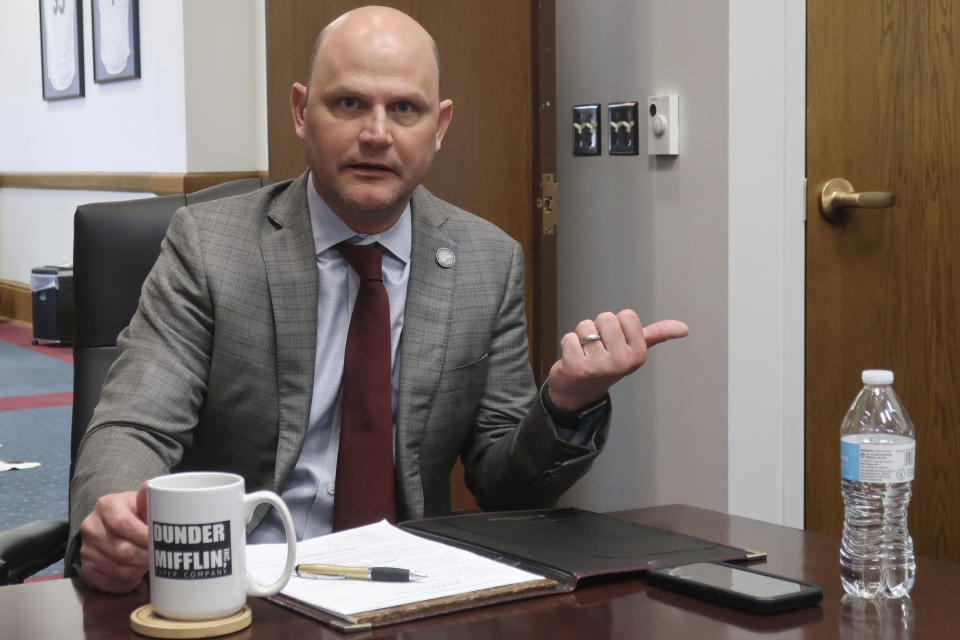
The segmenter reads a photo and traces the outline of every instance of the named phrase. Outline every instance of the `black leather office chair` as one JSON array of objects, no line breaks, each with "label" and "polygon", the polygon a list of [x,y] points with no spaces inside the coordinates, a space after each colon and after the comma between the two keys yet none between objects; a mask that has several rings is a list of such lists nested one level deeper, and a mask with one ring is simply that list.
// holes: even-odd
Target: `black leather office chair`
[{"label": "black leather office chair", "polygon": [[[248,192],[272,182],[258,178],[249,178],[221,184],[189,194],[175,194],[135,200],[87,204],[77,207],[74,219],[74,283],[75,287],[74,388],[71,439],[71,478],[78,445],[99,399],[101,388],[107,372],[117,355],[116,339],[136,310],[143,281],[159,255],[160,244],[174,212],[181,206]],[[62,520],[34,521],[17,528],[0,532],[0,585],[18,582],[62,558],[66,547],[68,531],[67,522]]]}]

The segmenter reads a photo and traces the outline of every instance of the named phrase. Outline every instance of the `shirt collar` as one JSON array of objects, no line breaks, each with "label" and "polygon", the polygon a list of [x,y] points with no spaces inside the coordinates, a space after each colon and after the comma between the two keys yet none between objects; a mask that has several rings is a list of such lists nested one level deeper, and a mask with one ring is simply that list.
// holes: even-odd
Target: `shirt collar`
[{"label": "shirt collar", "polygon": [[372,234],[359,234],[352,229],[338,216],[331,209],[318,193],[314,186],[311,172],[307,180],[307,198],[314,238],[315,252],[318,256],[341,242],[349,240],[357,244],[367,244],[375,241],[386,247],[388,251],[405,264],[409,263],[411,252],[412,237],[411,208],[409,201],[395,224],[383,232]]}]

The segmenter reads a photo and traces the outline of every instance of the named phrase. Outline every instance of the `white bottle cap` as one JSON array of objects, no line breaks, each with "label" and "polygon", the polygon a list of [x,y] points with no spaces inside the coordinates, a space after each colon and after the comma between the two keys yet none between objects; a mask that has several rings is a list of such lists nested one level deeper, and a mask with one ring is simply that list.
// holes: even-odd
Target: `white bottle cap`
[{"label": "white bottle cap", "polygon": [[894,379],[894,375],[892,371],[888,370],[869,369],[862,372],[862,383],[869,385],[889,385],[893,383]]}]

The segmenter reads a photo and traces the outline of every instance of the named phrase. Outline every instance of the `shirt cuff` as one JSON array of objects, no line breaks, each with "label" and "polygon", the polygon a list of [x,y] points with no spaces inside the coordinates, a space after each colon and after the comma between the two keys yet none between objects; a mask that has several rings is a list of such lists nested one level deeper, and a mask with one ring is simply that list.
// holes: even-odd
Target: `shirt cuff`
[{"label": "shirt cuff", "polygon": [[548,382],[544,382],[540,390],[541,403],[553,421],[557,435],[561,439],[580,446],[588,447],[592,444],[597,430],[609,413],[610,407],[610,397],[608,393],[600,400],[576,411],[565,411],[556,407],[550,399],[548,391]]}]

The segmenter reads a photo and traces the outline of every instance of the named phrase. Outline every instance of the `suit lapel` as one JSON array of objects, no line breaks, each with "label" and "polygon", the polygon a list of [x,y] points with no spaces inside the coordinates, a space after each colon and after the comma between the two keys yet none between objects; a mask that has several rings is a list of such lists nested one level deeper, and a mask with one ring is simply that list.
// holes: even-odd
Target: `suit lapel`
[{"label": "suit lapel", "polygon": [[401,349],[396,461],[397,480],[402,484],[404,505],[408,517],[421,517],[423,510],[423,489],[418,458],[424,433],[427,428],[434,393],[439,381],[448,334],[455,280],[455,266],[446,269],[437,262],[437,249],[446,248],[456,252],[456,243],[442,228],[447,216],[437,200],[424,187],[417,187],[412,198],[412,238],[411,261],[404,315]]},{"label": "suit lapel", "polygon": [[268,209],[260,244],[266,271],[276,336],[277,381],[279,404],[279,437],[274,488],[278,491],[285,486],[292,472],[306,433],[313,388],[318,290],[318,280],[312,231],[306,196],[306,173],[283,191]]}]

